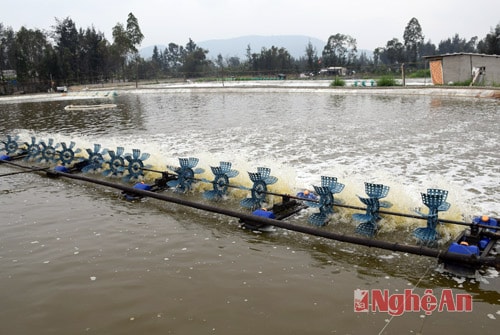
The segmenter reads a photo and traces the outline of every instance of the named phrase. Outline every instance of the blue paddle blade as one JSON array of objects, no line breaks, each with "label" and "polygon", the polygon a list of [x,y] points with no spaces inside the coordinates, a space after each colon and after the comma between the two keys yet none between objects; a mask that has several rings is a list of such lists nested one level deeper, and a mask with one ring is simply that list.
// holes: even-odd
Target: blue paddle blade
[{"label": "blue paddle blade", "polygon": [[254,209],[258,208],[260,203],[260,202],[252,198],[246,198],[240,201],[240,205],[245,208]]},{"label": "blue paddle blade", "polygon": [[382,218],[378,215],[379,206],[379,202],[378,198],[363,198],[358,196],[359,200],[367,206],[366,213],[364,214],[353,214],[352,216],[354,220],[360,222],[356,229],[356,233],[367,236],[372,237],[375,235],[378,229],[377,221]]},{"label": "blue paddle blade", "polygon": [[333,212],[334,197],[330,189],[331,184],[329,182],[325,183],[322,182],[322,184],[327,186],[317,186],[313,185],[315,192],[319,197],[319,203],[307,202],[308,205],[309,203],[312,207],[319,208],[319,213],[315,213],[311,215],[308,219],[308,223],[318,226],[322,226],[326,225],[329,220],[329,217]]},{"label": "blue paddle blade", "polygon": [[77,148],[79,149],[73,150],[75,146],[75,142],[71,141],[69,146],[67,146],[65,142],[60,142],[62,149],[59,153],[59,159],[61,162],[63,166],[69,165],[72,164],[75,159],[75,154],[81,152],[81,149]]},{"label": "blue paddle blade", "polygon": [[251,191],[251,197],[244,199],[240,202],[241,206],[247,208],[254,210],[261,207],[265,201],[267,194],[267,186],[264,180],[256,180],[253,184]]},{"label": "blue paddle blade", "polygon": [[211,167],[212,172],[215,176],[213,181],[209,181],[213,186],[213,190],[205,191],[203,196],[207,199],[212,200],[219,200],[225,196],[228,192],[229,178],[237,176],[239,172],[231,169],[231,163],[227,162],[220,162],[219,167]]},{"label": "blue paddle blade", "polygon": [[309,207],[316,208],[320,208],[322,205],[320,203],[316,202],[306,201],[305,204]]},{"label": "blue paddle blade", "polygon": [[259,167],[257,168],[257,172],[260,176],[260,179],[264,181],[266,184],[267,185],[271,185],[277,182],[278,180],[278,178],[270,175],[271,171],[271,169],[269,168],[263,167]]},{"label": "blue paddle blade", "polygon": [[369,221],[370,222],[365,222],[358,225],[356,229],[356,233],[370,237],[373,237],[376,233],[378,229],[377,225]]},{"label": "blue paddle blade", "polygon": [[321,213],[316,213],[311,215],[308,219],[308,222],[313,225],[318,226],[324,226],[328,223],[329,219],[329,216],[324,213],[319,212]]},{"label": "blue paddle blade", "polygon": [[415,229],[413,233],[415,237],[425,244],[429,244],[441,238],[436,230],[437,225],[439,221],[438,216],[439,211],[445,211],[449,209],[450,205],[446,200],[448,195],[448,191],[439,189],[428,189],[426,193],[421,193],[422,202],[429,208],[429,213],[422,216],[427,218],[427,227],[422,227]]},{"label": "blue paddle blade", "polygon": [[210,191],[205,191],[203,194],[204,198],[208,199],[209,200],[216,200],[220,198],[222,196],[215,190],[208,190]]},{"label": "blue paddle blade", "polygon": [[344,189],[345,185],[341,183],[337,182],[337,177],[321,176],[321,186],[323,187],[327,187],[333,195],[341,192]]},{"label": "blue paddle blade", "polygon": [[211,170],[216,172],[215,177],[213,182],[211,182],[213,186],[213,190],[204,192],[204,197],[211,200],[218,199],[216,200],[223,198],[227,193],[229,181],[229,178],[223,173],[221,173],[220,169],[214,169],[214,168]]},{"label": "blue paddle blade", "polygon": [[59,143],[58,143],[54,145],[54,141],[51,137],[48,142],[49,143],[45,143],[45,141],[41,141],[40,143],[41,149],[41,157],[36,161],[40,162],[44,161],[48,163],[52,163],[51,162],[55,163],[58,159],[57,150],[55,150],[59,147]]},{"label": "blue paddle blade", "polygon": [[361,223],[365,223],[370,222],[373,220],[377,220],[370,214],[363,214],[359,213],[357,214],[353,214],[352,217],[355,221],[357,221]]},{"label": "blue paddle blade", "polygon": [[125,170],[129,173],[121,179],[125,182],[128,182],[132,180],[137,180],[144,176],[144,165],[143,161],[149,158],[151,154],[145,153],[141,153],[139,149],[133,149],[133,154],[126,154],[124,158],[127,160],[128,164]]},{"label": "blue paddle blade", "polygon": [[366,210],[365,214],[352,214],[353,219],[361,223],[356,227],[356,232],[366,236],[373,237],[376,233],[379,227],[377,223],[381,218],[379,211],[381,207],[387,208],[392,206],[391,202],[384,201],[380,201],[380,199],[386,197],[390,189],[389,187],[381,184],[365,183],[365,192],[368,196],[368,198],[358,196],[359,200],[366,205]]},{"label": "blue paddle blade", "polygon": [[192,168],[196,167],[199,161],[199,159],[198,158],[190,157],[188,158],[179,158],[180,167],[183,168]]},{"label": "blue paddle blade", "polygon": [[19,140],[19,136],[15,135],[17,136],[12,137],[11,135],[7,135],[7,140],[1,142],[4,143],[4,149],[7,154],[8,155],[12,155],[16,153],[18,151],[19,147],[18,140]]},{"label": "blue paddle blade", "polygon": [[179,184],[179,180],[177,179],[173,180],[171,180],[167,182],[167,186],[174,188],[176,188]]},{"label": "blue paddle blade", "polygon": [[24,160],[32,160],[36,158],[41,154],[41,148],[40,144],[36,142],[36,138],[35,137],[31,137],[31,143],[25,142],[25,144],[27,148],[27,154]]},{"label": "blue paddle blade", "polygon": [[446,211],[450,208],[451,204],[446,202],[442,203],[438,208],[438,211]]},{"label": "blue paddle blade", "polygon": [[271,169],[263,167],[258,167],[256,172],[248,172],[249,177],[253,184],[251,191],[251,197],[244,199],[240,202],[240,206],[254,210],[262,206],[265,201],[267,194],[267,185],[273,184],[277,182],[278,178],[270,175]]},{"label": "blue paddle blade", "polygon": [[413,233],[415,237],[416,237],[423,242],[433,242],[439,239],[440,237],[438,233],[434,228],[424,227],[419,227],[421,228],[416,228]]},{"label": "blue paddle blade", "polygon": [[105,176],[120,176],[124,173],[125,169],[125,162],[124,153],[125,151],[123,147],[117,147],[116,152],[112,150],[107,150],[107,153],[110,158],[106,162],[108,166],[108,169],[104,170],[102,174]]},{"label": "blue paddle blade", "polygon": [[428,189],[426,193],[421,193],[422,201],[430,210],[435,209],[439,211],[445,211],[449,209],[450,205],[446,200],[448,195],[448,191],[439,189]]},{"label": "blue paddle blade", "polygon": [[194,177],[196,173],[197,174],[205,172],[203,169],[199,168],[194,169],[197,165],[199,161],[198,158],[191,157],[187,158],[179,158],[180,167],[170,166],[166,167],[171,170],[179,176],[176,180],[172,180],[166,183],[168,186],[174,188],[176,192],[186,192],[192,189],[192,184],[196,181]]},{"label": "blue paddle blade", "polygon": [[374,198],[379,199],[386,197],[388,193],[390,188],[387,186],[380,184],[366,183],[365,181],[365,192],[370,198]]},{"label": "blue paddle blade", "polygon": [[103,153],[99,152],[101,151],[101,145],[99,144],[94,144],[94,149],[92,150],[87,148],[86,151],[88,155],[87,161],[87,165],[82,168],[81,171],[85,173],[98,170],[101,169],[104,162]]},{"label": "blue paddle blade", "polygon": [[391,202],[385,201],[380,201],[379,203],[379,207],[384,208],[389,208],[393,206]]},{"label": "blue paddle blade", "polygon": [[224,174],[229,178],[233,178],[239,175],[239,172],[236,170],[231,169],[232,165],[230,162],[227,162],[221,161],[219,166],[220,172]]}]

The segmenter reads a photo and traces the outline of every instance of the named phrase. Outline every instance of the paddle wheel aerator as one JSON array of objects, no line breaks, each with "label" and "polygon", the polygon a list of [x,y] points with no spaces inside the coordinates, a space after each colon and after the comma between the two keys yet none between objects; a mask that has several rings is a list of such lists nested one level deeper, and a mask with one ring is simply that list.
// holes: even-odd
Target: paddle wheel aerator
[{"label": "paddle wheel aerator", "polygon": [[212,172],[214,175],[214,181],[209,181],[213,186],[213,190],[205,191],[203,195],[206,199],[213,200],[219,200],[223,198],[228,192],[229,179],[238,176],[240,172],[231,169],[232,165],[230,162],[220,162],[218,167],[211,167]]},{"label": "paddle wheel aerator", "polygon": [[356,233],[372,237],[375,235],[379,227],[377,223],[381,218],[379,214],[380,208],[388,208],[392,206],[391,202],[384,201],[380,201],[380,199],[385,198],[388,194],[390,187],[381,184],[365,183],[365,192],[368,196],[368,198],[358,196],[360,201],[367,206],[365,214],[354,214],[352,218],[360,223],[356,229]]},{"label": "paddle wheel aerator", "polygon": [[450,208],[450,204],[446,202],[448,191],[439,189],[428,189],[426,193],[421,193],[422,202],[429,208],[429,213],[425,214],[418,212],[421,216],[427,218],[427,227],[421,227],[414,230],[414,236],[418,238],[423,244],[427,245],[431,245],[437,241],[440,237],[436,229],[438,222],[438,213],[441,211],[446,211]]},{"label": "paddle wheel aerator", "polygon": [[17,135],[13,137],[11,135],[7,135],[7,137],[6,141],[4,141],[0,142],[4,144],[4,150],[6,153],[6,155],[10,156],[15,154],[18,152],[19,146],[18,142],[19,138]]},{"label": "paddle wheel aerator", "polygon": [[86,151],[88,153],[88,157],[86,161],[87,164],[83,167],[81,171],[85,173],[87,173],[91,171],[96,171],[102,168],[102,164],[103,165],[105,161],[103,157],[106,153],[106,151],[101,151],[101,145],[99,144],[94,144],[94,149],[92,150],[87,148]]},{"label": "paddle wheel aerator", "polygon": [[116,152],[112,150],[108,150],[107,153],[110,158],[106,162],[108,165],[108,169],[104,170],[103,173],[104,176],[118,176],[123,174],[125,170],[125,160],[124,155],[125,149],[122,147],[117,147]]},{"label": "paddle wheel aerator", "polygon": [[76,142],[71,141],[69,146],[67,146],[65,142],[60,142],[62,149],[59,153],[59,161],[60,159],[62,165],[65,166],[72,164],[75,159],[75,154],[80,153],[82,149],[78,148],[74,151],[75,143]]},{"label": "paddle wheel aerator", "polygon": [[36,158],[41,153],[41,149],[40,144],[36,142],[36,138],[34,136],[32,137],[31,138],[31,143],[26,142],[24,143],[27,149],[26,150],[26,157],[23,159],[26,160],[32,160]]},{"label": "paddle wheel aerator", "polygon": [[189,158],[179,158],[180,167],[171,166],[167,166],[167,168],[177,174],[178,177],[177,180],[171,180],[167,182],[167,186],[175,188],[176,192],[186,192],[192,188],[192,184],[195,182],[194,175],[204,173],[204,169],[200,168],[193,169],[198,165],[199,159],[197,158],[191,157]]},{"label": "paddle wheel aerator", "polygon": [[249,177],[253,184],[251,191],[251,198],[246,198],[240,201],[240,206],[254,210],[261,207],[266,200],[267,192],[267,186],[277,183],[278,178],[270,175],[271,169],[263,167],[258,167],[256,172],[248,172]]},{"label": "paddle wheel aerator", "polygon": [[123,179],[124,182],[128,182],[132,180],[137,180],[144,176],[143,168],[149,168],[152,166],[145,166],[143,161],[147,160],[151,155],[148,153],[143,153],[138,149],[133,149],[131,154],[126,154],[124,158],[128,163],[126,170],[128,173]]},{"label": "paddle wheel aerator", "polygon": [[37,159],[37,162],[44,162],[48,163],[57,161],[57,151],[56,149],[61,145],[58,143],[54,145],[54,141],[51,137],[46,144],[44,140],[40,141],[41,151],[41,157]]},{"label": "paddle wheel aerator", "polygon": [[344,189],[345,185],[338,182],[336,177],[321,176],[321,186],[313,186],[316,193],[320,196],[319,202],[314,202],[308,201],[307,203],[310,207],[319,208],[319,213],[312,214],[308,219],[309,223],[316,226],[323,226],[327,224],[330,215],[334,212],[333,208],[334,204],[334,194],[340,193]]}]

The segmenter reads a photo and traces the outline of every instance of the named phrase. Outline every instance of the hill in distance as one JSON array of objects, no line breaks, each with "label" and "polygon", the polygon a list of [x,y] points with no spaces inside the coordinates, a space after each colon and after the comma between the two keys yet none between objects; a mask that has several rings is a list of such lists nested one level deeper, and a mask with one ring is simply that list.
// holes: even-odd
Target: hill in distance
[{"label": "hill in distance", "polygon": [[[249,45],[252,53],[260,53],[263,47],[269,49],[273,46],[279,48],[283,47],[289,52],[291,56],[297,59],[305,56],[307,46],[310,42],[315,49],[318,56],[320,57],[326,42],[317,38],[300,35],[274,35],[268,36],[251,35],[225,39],[215,39],[198,42],[194,41],[198,46],[209,51],[207,59],[216,59],[219,54],[224,58],[234,57],[238,57],[241,61],[246,60],[247,49]],[[140,49],[140,56],[146,59],[151,58],[153,52],[154,46],[151,46]],[[365,52],[368,58],[372,57],[372,51],[358,49],[358,53]],[[167,47],[164,45],[157,45],[158,49],[162,51]]]},{"label": "hill in distance", "polygon": [[299,35],[287,35],[265,36],[252,35],[226,39],[218,39],[205,41],[198,43],[199,47],[209,50],[208,58],[215,58],[220,54],[225,58],[234,56],[238,57],[242,60],[246,58],[247,50],[249,45],[252,53],[260,53],[263,48],[269,49],[273,46],[279,48],[283,47],[289,52],[291,56],[297,59],[305,56],[306,48],[310,42],[320,55],[326,43],[326,42],[316,38]]},{"label": "hill in distance", "polygon": [[[299,35],[287,35],[265,36],[251,35],[240,37],[225,39],[216,39],[198,42],[194,41],[198,46],[209,51],[207,57],[214,60],[220,53],[223,58],[234,57],[238,57],[243,61],[246,57],[247,49],[250,44],[251,53],[260,53],[262,48],[270,49],[273,46],[280,48],[283,47],[289,52],[291,56],[297,59],[305,56],[305,50],[310,41],[320,56],[326,42],[316,38]],[[153,52],[154,46],[151,46],[140,49],[140,56],[146,59],[151,57]],[[164,45],[157,45],[159,50],[163,50],[167,47]]]}]

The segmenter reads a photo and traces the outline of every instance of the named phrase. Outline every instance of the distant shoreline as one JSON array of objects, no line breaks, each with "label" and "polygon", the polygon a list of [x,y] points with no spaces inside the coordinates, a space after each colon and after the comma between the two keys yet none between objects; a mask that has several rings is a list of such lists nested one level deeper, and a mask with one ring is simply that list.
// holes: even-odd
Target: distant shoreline
[{"label": "distant shoreline", "polygon": [[39,101],[73,100],[96,99],[111,99],[117,95],[126,94],[125,92],[132,94],[146,94],[161,91],[174,93],[205,92],[219,92],[236,93],[243,92],[266,93],[303,93],[312,92],[338,94],[362,94],[385,95],[419,95],[500,99],[500,88],[435,86],[417,82],[409,82],[408,86],[378,87],[371,87],[355,86],[351,83],[343,87],[330,87],[331,80],[291,80],[269,81],[221,81],[199,82],[192,81],[163,83],[139,83],[138,87],[133,83],[128,83],[81,86],[72,86],[67,93],[46,93],[13,95],[0,97],[0,103],[32,102]]}]

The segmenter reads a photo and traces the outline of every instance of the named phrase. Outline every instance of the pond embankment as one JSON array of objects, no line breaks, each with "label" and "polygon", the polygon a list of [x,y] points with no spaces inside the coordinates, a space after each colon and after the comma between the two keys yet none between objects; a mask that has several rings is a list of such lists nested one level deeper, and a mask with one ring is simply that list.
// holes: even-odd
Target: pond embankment
[{"label": "pond embankment", "polygon": [[67,93],[47,93],[24,95],[8,96],[0,97],[0,103],[9,103],[39,101],[66,100],[99,99],[109,99],[115,96],[129,93],[136,94],[163,91],[183,93],[188,92],[240,92],[244,91],[253,92],[264,92],[268,93],[279,92],[301,93],[314,92],[322,92],[336,94],[359,94],[382,95],[419,95],[500,99],[500,88],[486,87],[451,87],[435,86],[423,80],[408,81],[405,86],[384,87],[355,85],[356,81],[352,80],[346,80],[346,86],[340,87],[331,87],[331,80],[291,80],[269,81],[221,81],[199,82],[188,80],[181,82],[153,83],[128,83],[81,86],[72,86]]}]

